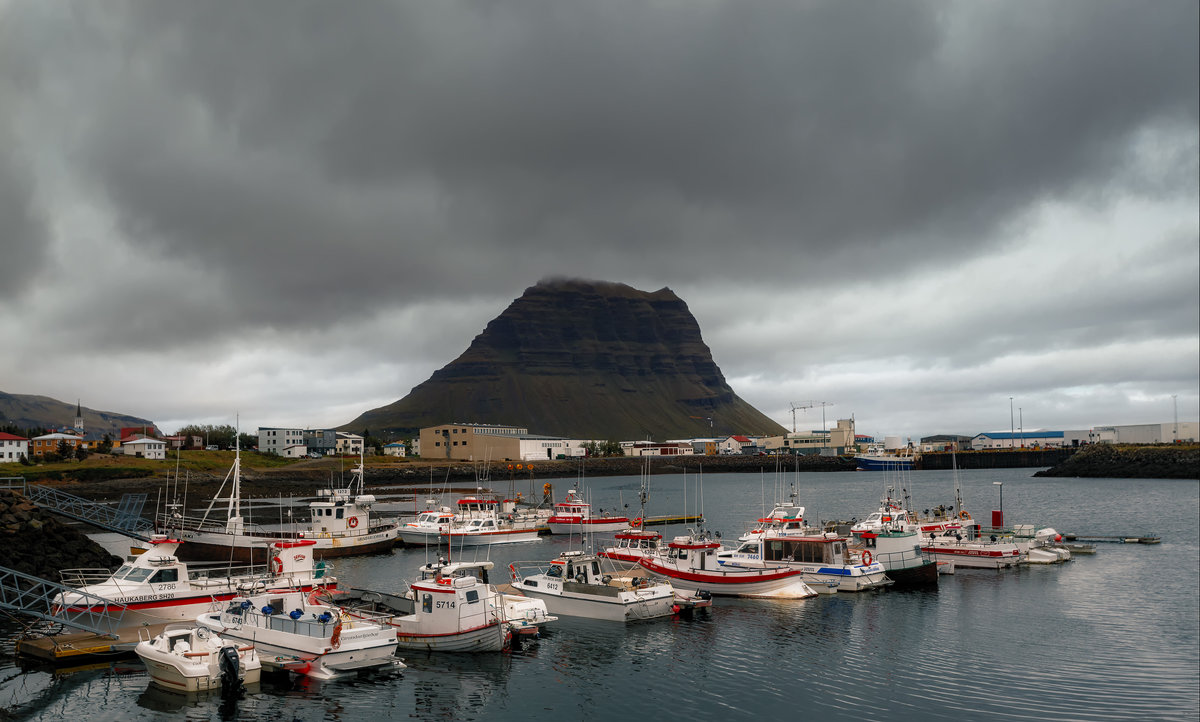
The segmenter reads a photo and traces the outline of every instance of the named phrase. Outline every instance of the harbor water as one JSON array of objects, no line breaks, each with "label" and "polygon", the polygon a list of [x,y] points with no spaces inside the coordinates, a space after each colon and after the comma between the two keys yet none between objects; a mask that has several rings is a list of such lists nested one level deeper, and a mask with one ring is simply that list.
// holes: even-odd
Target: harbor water
[{"label": "harbor water", "polygon": [[[13,640],[21,626],[8,617],[0,625],[6,656],[0,659],[0,718],[86,720],[515,720],[693,719],[698,720],[1197,720],[1200,715],[1200,481],[1032,478],[1032,469],[958,471],[965,507],[986,524],[1002,496],[1006,521],[1087,536],[1161,536],[1160,545],[1097,543],[1095,555],[1078,555],[1067,564],[1002,570],[959,569],[932,589],[824,595],[798,602],[716,598],[712,608],[690,617],[624,625],[562,618],[530,645],[510,653],[462,655],[401,652],[408,669],[329,682],[272,674],[241,700],[223,702],[219,696],[186,697],[152,687],[136,656],[99,660],[71,669],[43,667],[12,658]],[[913,472],[892,478],[873,472],[778,474],[766,466],[761,474],[653,475],[647,515],[704,513],[707,529],[731,542],[792,488],[811,519],[848,520],[875,511],[886,485],[905,486],[917,510],[954,504],[953,472]],[[397,549],[390,554],[336,560],[340,585],[399,591],[430,554],[422,549]],[[553,480],[556,498],[577,483],[594,506],[636,517],[640,477],[599,477]],[[495,563],[495,582],[505,582],[511,561],[544,560],[581,545],[579,538],[544,537],[536,541],[483,548]],[[668,538],[685,528],[657,527]]]}]

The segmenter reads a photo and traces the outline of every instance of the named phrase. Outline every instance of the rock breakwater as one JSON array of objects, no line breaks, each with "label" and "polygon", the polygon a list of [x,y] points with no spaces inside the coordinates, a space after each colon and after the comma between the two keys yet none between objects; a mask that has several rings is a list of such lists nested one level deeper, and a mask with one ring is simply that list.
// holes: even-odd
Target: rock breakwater
[{"label": "rock breakwater", "polygon": [[1033,476],[1042,477],[1140,478],[1181,479],[1200,479],[1200,445],[1120,445],[1098,444],[1079,451],[1061,463],[1049,469],[1036,472]]},{"label": "rock breakwater", "polygon": [[116,569],[123,560],[111,554],[85,534],[35,505],[19,493],[9,489],[0,489],[0,546],[3,550],[0,566],[51,581],[59,582],[60,570],[71,568],[97,568]]}]

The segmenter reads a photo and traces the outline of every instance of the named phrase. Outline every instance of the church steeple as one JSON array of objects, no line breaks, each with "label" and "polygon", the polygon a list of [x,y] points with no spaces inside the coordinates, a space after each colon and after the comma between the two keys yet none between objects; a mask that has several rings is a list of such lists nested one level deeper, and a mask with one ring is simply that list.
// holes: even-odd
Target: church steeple
[{"label": "church steeple", "polygon": [[80,401],[77,398],[77,409],[76,416],[74,420],[74,429],[81,434],[84,432],[84,421],[83,421],[81,405]]}]

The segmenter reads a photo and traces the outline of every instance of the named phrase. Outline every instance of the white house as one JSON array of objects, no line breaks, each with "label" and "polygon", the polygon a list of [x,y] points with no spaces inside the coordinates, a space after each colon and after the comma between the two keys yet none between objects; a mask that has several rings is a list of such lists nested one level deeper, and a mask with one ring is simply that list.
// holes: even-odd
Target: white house
[{"label": "white house", "polygon": [[143,458],[161,460],[166,458],[166,442],[158,439],[148,438],[139,438],[123,443],[121,447],[125,455]]},{"label": "white house", "polygon": [[403,443],[393,442],[383,446],[383,451],[384,455],[389,456],[402,457],[406,456],[406,447]]},{"label": "white house", "polygon": [[18,461],[23,458],[28,458],[29,452],[29,440],[23,437],[4,432],[0,432],[0,462],[11,462]]},{"label": "white house", "polygon": [[304,430],[296,428],[258,427],[258,445],[260,453],[267,453],[290,458],[299,458],[307,455],[307,448],[304,441]]},{"label": "white house", "polygon": [[362,436],[351,433],[338,431],[336,434],[336,453],[340,455],[350,455],[357,456],[362,453],[364,446],[364,440]]}]

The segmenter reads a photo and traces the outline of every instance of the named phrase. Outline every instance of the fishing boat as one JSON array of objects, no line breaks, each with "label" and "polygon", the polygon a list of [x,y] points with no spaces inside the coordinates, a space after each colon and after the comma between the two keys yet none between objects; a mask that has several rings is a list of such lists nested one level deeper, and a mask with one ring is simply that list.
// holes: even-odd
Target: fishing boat
[{"label": "fishing boat", "polygon": [[[896,488],[888,486],[881,498],[879,509],[851,526],[850,552],[862,559],[869,558],[882,565],[888,577],[898,587],[906,587],[936,584],[939,571],[939,564],[931,555],[921,551],[920,537],[913,523],[916,516],[907,509],[910,503],[906,491],[903,499],[894,496]],[[940,565],[944,573],[952,573],[953,562],[944,562]]]},{"label": "fishing boat", "polygon": [[264,553],[270,553],[270,562],[260,566],[183,562],[176,553],[183,542],[163,535],[153,535],[146,552],[126,557],[125,563],[115,572],[103,569],[71,569],[61,572],[62,583],[73,590],[55,595],[52,606],[53,613],[85,611],[122,618],[122,624],[134,625],[189,620],[214,605],[248,593],[293,590],[308,592],[318,588],[337,587],[330,564],[319,561],[314,564],[312,553],[315,542],[310,540],[262,542]]},{"label": "fishing boat", "polygon": [[629,576],[615,576],[602,570],[600,556],[579,551],[567,551],[545,565],[537,562],[516,562],[510,565],[514,590],[545,603],[550,612],[559,615],[622,622],[653,619],[711,606],[711,595],[702,591],[692,595],[677,592],[669,582],[653,582],[645,577]]},{"label": "fishing boat", "polygon": [[883,565],[873,558],[870,552],[855,556],[850,551],[846,539],[834,533],[776,534],[768,532],[733,549],[722,549],[715,554],[717,563],[726,567],[743,568],[780,568],[802,571],[804,584],[819,592],[860,592],[884,587],[893,583],[886,575]]},{"label": "fishing boat", "polygon": [[888,448],[884,445],[870,445],[867,452],[855,456],[858,471],[900,471],[913,470],[916,458],[911,447]]},{"label": "fishing boat", "polygon": [[1026,562],[1027,556],[1016,543],[1004,540],[995,535],[981,536],[979,524],[964,510],[957,519],[922,521],[918,527],[922,552],[932,556],[936,562],[952,562],[955,568],[981,568],[1000,569],[1012,567]]},{"label": "fishing boat", "polygon": [[801,570],[778,567],[735,567],[719,564],[716,557],[723,547],[706,532],[694,532],[688,535],[677,536],[654,556],[639,558],[638,563],[654,577],[668,579],[676,590],[692,595],[705,591],[714,596],[760,597],[797,599],[815,596],[817,592],[804,583]]},{"label": "fishing boat", "polygon": [[547,520],[547,525],[551,534],[589,534],[622,531],[630,528],[629,518],[622,516],[612,516],[602,511],[599,515],[595,515],[590,504],[585,501],[577,489],[570,489],[563,500],[554,505],[554,513]]},{"label": "fishing boat", "polygon": [[447,542],[454,548],[531,541],[537,541],[542,524],[536,516],[524,514],[517,510],[516,501],[507,500],[503,503],[492,497],[478,494],[460,498],[457,502],[457,513],[446,510],[422,513],[416,522],[404,525],[399,532],[401,540],[406,544],[425,545]]},{"label": "fishing boat", "polygon": [[263,666],[297,673],[318,679],[333,679],[362,670],[404,667],[395,656],[397,642],[395,629],[384,622],[346,615],[339,607],[318,603],[317,598],[324,590],[318,590],[310,595],[296,592],[262,594],[235,598],[221,611],[203,613],[196,618],[197,623],[228,639],[255,646]]},{"label": "fishing boat", "polygon": [[755,526],[749,531],[739,537],[739,541],[744,542],[755,541],[769,534],[777,536],[787,536],[802,535],[811,531],[804,517],[805,507],[796,505],[793,501],[778,503],[769,514],[756,520]]},{"label": "fishing boat", "polygon": [[262,666],[252,645],[242,645],[222,639],[207,628],[190,624],[171,624],[152,639],[145,628],[139,629],[139,641],[134,651],[145,665],[152,682],[166,689],[183,692],[199,692],[220,689],[223,695],[231,695],[244,691],[245,686],[259,683]]},{"label": "fishing boat", "polygon": [[[262,561],[264,539],[307,539],[315,542],[314,553],[318,558],[324,558],[385,552],[394,546],[398,537],[398,521],[381,519],[371,513],[376,497],[364,493],[364,464],[361,456],[358,464],[352,471],[350,483],[342,489],[333,485],[316,491],[317,498],[308,505],[309,521],[274,528],[248,523],[243,515],[239,448],[236,452],[233,465],[201,518],[190,518],[178,512],[160,515],[158,524],[172,535],[188,543],[181,551],[187,560],[232,560],[250,563]],[[218,502],[226,502],[224,520],[218,519],[213,510]],[[230,490],[229,497],[220,497],[228,483]]]},{"label": "fishing boat", "polygon": [[662,536],[659,532],[637,529],[619,532],[614,535],[615,543],[599,552],[598,556],[618,561],[636,564],[642,557],[651,557],[657,555],[661,544]]},{"label": "fishing boat", "polygon": [[492,561],[449,562],[440,560],[419,567],[420,578],[412,582],[406,592],[399,594],[355,588],[332,593],[328,599],[351,616],[380,620],[396,629],[398,648],[425,651],[454,652],[476,652],[499,651],[512,648],[525,638],[539,636],[541,627],[558,619],[548,614],[545,602],[514,594],[504,594],[488,581],[488,573],[493,567]]}]

